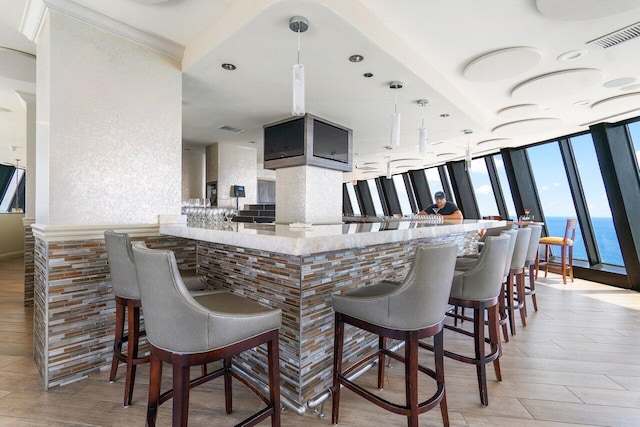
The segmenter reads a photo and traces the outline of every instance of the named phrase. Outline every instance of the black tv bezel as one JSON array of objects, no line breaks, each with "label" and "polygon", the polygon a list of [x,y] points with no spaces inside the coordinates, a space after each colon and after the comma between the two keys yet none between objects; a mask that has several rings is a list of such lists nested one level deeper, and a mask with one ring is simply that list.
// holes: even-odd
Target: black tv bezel
[{"label": "black tv bezel", "polygon": [[[353,131],[350,129],[330,121],[323,119],[308,113],[303,116],[304,122],[303,140],[304,154],[270,160],[264,160],[264,169],[276,169],[295,166],[308,165],[347,172],[352,172],[353,154]],[[315,156],[313,154],[313,132],[315,120],[339,129],[345,131],[347,135],[347,154],[348,162],[344,162]],[[282,124],[290,121],[299,120],[301,116],[295,116],[262,126],[265,130],[270,127]],[[263,157],[264,155],[264,139],[263,141]]]}]

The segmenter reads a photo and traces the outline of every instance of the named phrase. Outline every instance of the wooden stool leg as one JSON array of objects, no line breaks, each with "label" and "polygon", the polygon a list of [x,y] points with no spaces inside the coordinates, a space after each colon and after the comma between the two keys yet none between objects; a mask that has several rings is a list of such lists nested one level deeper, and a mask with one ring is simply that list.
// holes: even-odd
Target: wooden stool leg
[{"label": "wooden stool leg", "polygon": [[537,313],[538,309],[537,302],[535,284],[536,278],[534,274],[535,269],[533,264],[529,267],[530,269],[529,273],[530,281],[530,294],[531,296],[534,309]]},{"label": "wooden stool leg", "polygon": [[128,313],[128,333],[127,364],[124,401],[124,407],[129,407],[131,403],[135,381],[136,367],[135,360],[138,356],[140,321],[140,307],[134,307],[132,303],[129,303],[127,307]]},{"label": "wooden stool leg", "polygon": [[499,313],[502,327],[502,331],[505,342],[509,342],[509,337],[507,329],[507,325],[506,321],[507,319],[506,304],[505,287],[508,282],[508,277],[507,281],[501,285],[500,293],[499,298]]},{"label": "wooden stool leg", "polygon": [[[438,384],[445,384],[444,365],[444,357],[443,330],[434,336],[434,352],[435,364],[436,380]],[[440,403],[440,408],[444,426],[449,427],[448,411],[446,397],[446,390]]]},{"label": "wooden stool leg", "polygon": [[385,364],[385,356],[382,351],[386,346],[386,337],[378,336],[378,348],[379,352],[378,359],[378,389],[383,390],[384,388]]},{"label": "wooden stool leg", "polygon": [[276,329],[274,333],[274,338],[268,344],[269,381],[269,394],[271,406],[273,407],[274,412],[272,418],[272,427],[280,427],[281,423],[280,398],[279,351],[279,333]]},{"label": "wooden stool leg", "polygon": [[418,427],[418,418],[419,414],[418,409],[418,351],[419,347],[417,334],[413,331],[409,333],[409,338],[406,342],[405,353],[405,371],[406,393],[406,402],[410,412],[408,416],[407,427]]},{"label": "wooden stool leg", "polygon": [[476,366],[478,383],[481,402],[482,406],[488,406],[488,394],[486,382],[486,371],[485,348],[484,330],[485,326],[484,321],[484,310],[474,308],[474,330],[475,352]]},{"label": "wooden stool leg", "polygon": [[545,264],[545,278],[546,278],[548,274],[548,270],[550,261],[550,245],[546,244],[548,245],[545,245],[545,259],[546,263]]},{"label": "wooden stool leg", "polygon": [[525,295],[525,282],[524,271],[516,277],[516,282],[518,297],[518,305],[520,306],[519,310],[521,321],[523,326],[526,326],[526,308],[525,304],[526,300]]},{"label": "wooden stool leg", "polygon": [[152,354],[150,362],[150,373],[149,392],[147,412],[147,427],[155,427],[155,422],[159,403],[162,374],[162,361]]},{"label": "wooden stool leg", "polygon": [[227,414],[231,414],[233,406],[232,381],[231,370],[232,362],[232,358],[228,357],[223,360],[224,368],[224,378],[225,400],[225,409]]},{"label": "wooden stool leg", "polygon": [[114,336],[114,340],[112,362],[109,380],[111,382],[115,381],[117,373],[118,366],[120,361],[119,356],[122,352],[123,338],[124,333],[125,309],[123,305],[116,301],[116,319]]},{"label": "wooden stool leg", "polygon": [[498,381],[502,381],[501,371],[499,362],[499,358],[502,354],[502,346],[499,334],[499,318],[498,307],[499,306],[495,305],[488,308],[489,336],[490,346],[492,354],[497,351],[499,356],[493,361],[496,377]]},{"label": "wooden stool leg", "polygon": [[189,401],[189,397],[190,367],[182,365],[182,361],[179,355],[175,355],[173,362],[173,406],[172,427],[187,427],[188,423]]},{"label": "wooden stool leg", "polygon": [[515,304],[514,297],[514,274],[509,274],[507,286],[508,310],[509,323],[511,335],[516,335],[515,318],[514,320],[515,315],[514,304]]},{"label": "wooden stool leg", "polygon": [[344,332],[344,324],[339,313],[336,313],[335,318],[334,341],[334,352],[333,375],[332,404],[332,424],[337,424],[339,416],[340,390],[340,386],[338,378],[342,375],[342,364]]}]

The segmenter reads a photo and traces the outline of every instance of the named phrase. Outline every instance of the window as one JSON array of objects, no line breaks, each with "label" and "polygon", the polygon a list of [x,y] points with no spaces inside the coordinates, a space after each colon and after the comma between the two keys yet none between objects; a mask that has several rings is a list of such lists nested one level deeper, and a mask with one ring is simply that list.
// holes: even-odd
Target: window
[{"label": "window", "polygon": [[[424,171],[431,194],[432,199],[435,192],[444,190],[437,167],[426,169]],[[449,197],[451,195],[447,195],[447,199],[450,201],[453,201],[453,199]],[[420,208],[425,208],[425,206]]]},{"label": "window", "polygon": [[491,215],[499,215],[499,211],[497,205],[496,200],[489,176],[484,158],[477,158],[472,160],[471,169],[469,170],[469,174],[481,217]]},{"label": "window", "polygon": [[347,182],[346,184],[347,192],[349,197],[349,201],[354,215],[358,216],[361,215],[361,211],[359,206],[358,201],[353,184],[352,182]]},{"label": "window", "polygon": [[406,215],[410,215],[413,213],[411,207],[405,183],[402,174],[392,175],[393,182],[400,205],[403,216]]},{"label": "window", "polygon": [[24,196],[25,198],[24,180],[25,170],[10,166],[0,165],[0,213],[12,212],[12,208],[17,207],[21,208],[24,212]]},{"label": "window", "polygon": [[[558,143],[543,144],[526,149],[530,162],[545,219],[545,224],[550,236],[564,236],[567,218],[577,217]],[[576,238],[573,255],[574,259],[587,260],[586,251],[580,230],[576,228]]]},{"label": "window", "polygon": [[640,121],[629,123],[628,127],[631,138],[635,153],[637,164],[640,165]]},{"label": "window", "polygon": [[371,196],[374,206],[376,216],[384,216],[384,211],[381,202],[380,196],[376,184],[376,180],[372,178],[366,181],[370,190]]},{"label": "window", "polygon": [[511,192],[509,182],[507,177],[503,159],[501,154],[497,154],[493,156],[494,162],[502,191],[504,200],[507,208],[509,218],[516,221],[516,211],[515,206]]},{"label": "window", "polygon": [[624,264],[609,205],[591,134],[587,134],[571,138],[571,143],[578,170],[588,172],[579,174],[588,209],[590,215],[595,237],[602,262],[623,266]]}]

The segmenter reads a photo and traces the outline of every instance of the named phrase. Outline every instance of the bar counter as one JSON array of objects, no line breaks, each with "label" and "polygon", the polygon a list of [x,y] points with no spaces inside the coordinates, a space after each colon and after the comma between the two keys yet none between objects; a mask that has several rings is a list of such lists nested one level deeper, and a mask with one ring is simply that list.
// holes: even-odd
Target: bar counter
[{"label": "bar counter", "polygon": [[[478,236],[478,230],[502,226],[505,221],[483,220],[467,220],[435,225],[409,220],[391,220],[377,223],[322,225],[300,228],[284,225],[231,223],[232,230],[225,230],[191,227],[183,225],[161,225],[160,234],[196,240],[198,273],[206,276],[213,285],[283,310],[283,323],[280,334],[282,397],[302,412],[308,400],[325,392],[331,386],[334,319],[331,296],[385,280],[402,280],[407,273],[417,245],[457,241],[460,254],[473,252]],[[369,352],[377,345],[377,340],[366,332],[346,330],[346,334],[351,337],[345,341],[345,361],[351,360]],[[260,348],[238,360],[242,370],[255,377],[266,379],[265,367],[266,351]]]}]

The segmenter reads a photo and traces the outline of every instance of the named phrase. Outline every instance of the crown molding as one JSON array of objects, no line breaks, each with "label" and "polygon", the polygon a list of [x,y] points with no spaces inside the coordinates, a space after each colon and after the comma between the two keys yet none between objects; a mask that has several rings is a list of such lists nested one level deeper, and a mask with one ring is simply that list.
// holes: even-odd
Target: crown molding
[{"label": "crown molding", "polygon": [[36,95],[32,93],[20,91],[16,90],[15,92],[17,95],[24,109],[25,108],[26,109],[28,104],[35,104],[36,102]]},{"label": "crown molding", "polygon": [[20,30],[30,41],[37,42],[48,11],[52,10],[66,16],[136,43],[170,57],[182,61],[185,47],[180,44],[156,34],[141,30],[69,0],[28,0],[23,17]]}]

